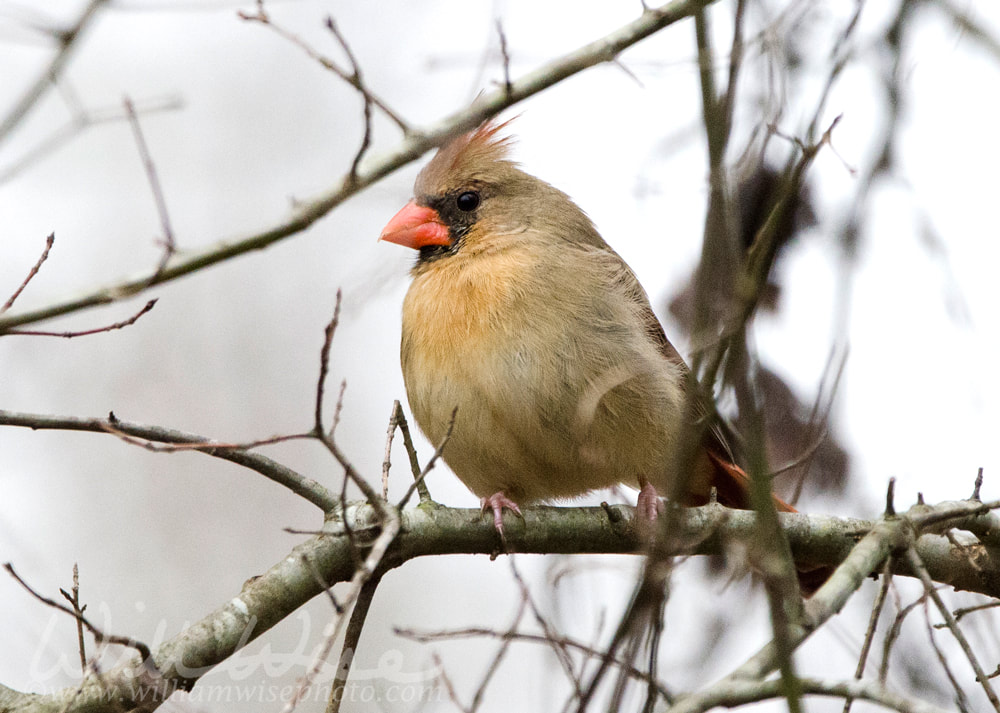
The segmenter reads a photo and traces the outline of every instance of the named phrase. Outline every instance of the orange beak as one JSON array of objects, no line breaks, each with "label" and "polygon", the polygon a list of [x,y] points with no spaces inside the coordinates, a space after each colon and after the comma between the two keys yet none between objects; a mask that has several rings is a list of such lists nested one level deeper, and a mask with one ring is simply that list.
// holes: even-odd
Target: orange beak
[{"label": "orange beak", "polygon": [[414,249],[419,249],[426,246],[447,246],[451,243],[448,227],[442,223],[439,214],[434,209],[417,205],[413,200],[398,212],[383,229],[379,239],[405,246]]}]

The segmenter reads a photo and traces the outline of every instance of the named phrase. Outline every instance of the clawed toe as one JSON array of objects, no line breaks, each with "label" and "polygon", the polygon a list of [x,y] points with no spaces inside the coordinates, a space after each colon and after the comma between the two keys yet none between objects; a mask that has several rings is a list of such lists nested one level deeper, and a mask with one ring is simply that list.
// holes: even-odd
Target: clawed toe
[{"label": "clawed toe", "polygon": [[504,492],[500,491],[490,496],[481,498],[481,505],[482,513],[492,509],[494,526],[503,541],[505,542],[504,530],[502,518],[503,509],[505,508],[515,513],[520,517],[523,517],[520,510],[519,506],[507,496]]},{"label": "clawed toe", "polygon": [[655,487],[651,484],[647,482],[642,485],[638,496],[636,508],[638,516],[645,521],[651,523],[655,522],[659,516],[664,510],[664,505]]}]

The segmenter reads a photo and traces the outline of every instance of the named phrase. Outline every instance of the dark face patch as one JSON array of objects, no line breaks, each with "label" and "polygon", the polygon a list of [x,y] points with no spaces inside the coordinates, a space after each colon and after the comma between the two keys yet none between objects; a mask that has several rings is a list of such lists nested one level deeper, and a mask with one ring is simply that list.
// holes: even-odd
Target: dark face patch
[{"label": "dark face patch", "polygon": [[462,246],[464,238],[478,219],[482,202],[486,199],[484,186],[470,186],[450,191],[442,196],[423,196],[417,199],[417,204],[434,209],[438,214],[443,224],[447,226],[451,243],[447,246],[424,246],[419,249],[418,265],[445,257],[458,251]]}]

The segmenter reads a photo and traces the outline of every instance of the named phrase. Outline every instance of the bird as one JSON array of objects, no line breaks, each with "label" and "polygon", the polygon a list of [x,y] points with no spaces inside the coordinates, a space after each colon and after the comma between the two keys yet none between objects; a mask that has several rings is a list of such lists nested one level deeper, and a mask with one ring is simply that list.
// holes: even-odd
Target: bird
[{"label": "bird", "polygon": [[[542,501],[566,499],[623,483],[638,490],[637,511],[644,520],[655,521],[663,507],[661,498],[680,476],[676,453],[685,430],[688,366],[667,338],[635,273],[601,236],[590,219],[564,192],[524,171],[510,156],[513,139],[507,132],[509,122],[488,121],[445,142],[416,177],[413,198],[387,223],[379,239],[418,251],[402,307],[401,366],[410,409],[422,432],[436,445],[451,433],[440,455],[457,477],[476,495],[503,540],[503,510],[520,515],[522,506]],[[714,494],[721,505],[750,509],[749,476],[735,463],[718,422],[704,430],[681,495],[682,505],[704,505]],[[775,496],[777,510],[796,511]]]}]

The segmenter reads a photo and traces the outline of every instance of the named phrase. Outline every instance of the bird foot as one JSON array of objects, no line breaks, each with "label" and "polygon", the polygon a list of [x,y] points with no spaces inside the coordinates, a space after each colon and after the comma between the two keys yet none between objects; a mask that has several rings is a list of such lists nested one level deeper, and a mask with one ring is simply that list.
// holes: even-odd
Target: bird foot
[{"label": "bird foot", "polygon": [[638,516],[644,521],[653,524],[664,510],[664,505],[656,489],[652,484],[647,482],[642,485],[638,496],[636,508]]},{"label": "bird foot", "polygon": [[506,542],[504,532],[502,517],[503,509],[505,508],[515,513],[520,517],[523,517],[518,505],[507,496],[504,492],[500,491],[490,496],[481,498],[481,506],[482,512],[486,512],[488,509],[492,510],[495,528],[503,541]]}]

